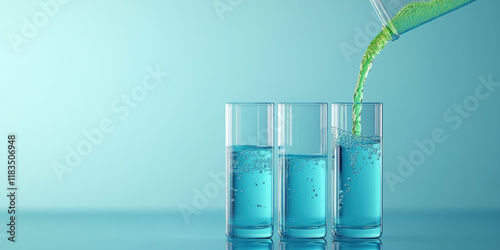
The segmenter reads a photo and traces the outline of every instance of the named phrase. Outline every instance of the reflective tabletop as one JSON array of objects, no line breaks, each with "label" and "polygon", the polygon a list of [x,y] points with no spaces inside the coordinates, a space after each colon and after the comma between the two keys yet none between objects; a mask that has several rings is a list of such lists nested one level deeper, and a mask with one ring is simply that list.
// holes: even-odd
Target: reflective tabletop
[{"label": "reflective tabletop", "polygon": [[108,212],[32,212],[24,211],[19,214],[15,243],[9,242],[7,232],[0,233],[0,249],[500,249],[498,241],[500,218],[500,211],[444,211],[412,212],[384,211],[384,236],[375,240],[359,240],[335,239],[329,231],[325,239],[308,239],[302,240],[280,239],[276,231],[271,239],[249,240],[227,239],[225,232],[225,216],[223,211],[202,211],[198,214],[192,214],[187,222],[179,211],[164,212],[150,211]]}]

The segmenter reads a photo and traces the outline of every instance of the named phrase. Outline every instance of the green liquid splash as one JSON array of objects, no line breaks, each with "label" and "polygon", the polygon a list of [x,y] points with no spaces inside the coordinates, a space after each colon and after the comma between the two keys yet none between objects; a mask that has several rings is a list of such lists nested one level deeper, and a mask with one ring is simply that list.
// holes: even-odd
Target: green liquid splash
[{"label": "green liquid splash", "polygon": [[[434,0],[425,2],[419,1],[415,2],[411,2],[403,7],[391,20],[392,25],[399,34],[401,34],[419,26],[449,12],[459,8],[476,0]],[[353,121],[352,133],[355,135],[360,135],[361,131],[361,115],[363,96],[363,88],[368,74],[376,57],[387,44],[389,41],[398,36],[385,25],[382,30],[369,45],[362,59],[358,79],[353,98],[353,113],[352,117]]]}]

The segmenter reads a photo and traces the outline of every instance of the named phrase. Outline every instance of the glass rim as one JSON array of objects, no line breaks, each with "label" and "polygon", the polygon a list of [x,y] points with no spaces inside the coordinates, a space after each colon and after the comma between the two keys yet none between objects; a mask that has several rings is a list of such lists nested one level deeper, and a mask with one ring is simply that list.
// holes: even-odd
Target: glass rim
[{"label": "glass rim", "polygon": [[[353,105],[356,103],[350,102],[334,102],[330,105],[334,106],[332,105]],[[359,104],[363,105],[383,105],[383,103],[381,102],[363,102]]]},{"label": "glass rim", "polygon": [[281,102],[277,104],[280,105],[295,105],[299,106],[300,105],[304,106],[309,105],[328,105],[328,103],[326,102]]},{"label": "glass rim", "polygon": [[272,102],[227,102],[224,104],[229,105],[257,105],[255,106],[260,105],[274,105],[274,103]]}]

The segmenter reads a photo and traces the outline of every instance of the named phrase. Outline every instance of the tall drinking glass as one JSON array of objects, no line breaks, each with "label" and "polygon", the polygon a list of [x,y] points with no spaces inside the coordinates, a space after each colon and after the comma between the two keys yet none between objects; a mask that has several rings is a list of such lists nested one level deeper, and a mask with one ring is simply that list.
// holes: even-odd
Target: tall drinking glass
[{"label": "tall drinking glass", "polygon": [[272,236],[273,232],[273,113],[274,103],[226,103],[226,233],[228,237],[251,238],[267,238]]},{"label": "tall drinking glass", "polygon": [[333,166],[332,170],[333,178],[333,234],[337,237],[360,238],[375,238],[380,237],[382,230],[382,112],[382,103],[363,103],[361,115],[361,135],[353,135],[352,130],[352,119],[353,103],[333,103],[332,108],[332,132]]},{"label": "tall drinking glass", "polygon": [[326,188],[327,150],[327,125],[328,121],[327,114],[328,105],[324,103],[280,103],[278,107],[279,172],[279,218],[280,223],[279,232],[282,237],[309,238],[320,238],[326,236]]}]

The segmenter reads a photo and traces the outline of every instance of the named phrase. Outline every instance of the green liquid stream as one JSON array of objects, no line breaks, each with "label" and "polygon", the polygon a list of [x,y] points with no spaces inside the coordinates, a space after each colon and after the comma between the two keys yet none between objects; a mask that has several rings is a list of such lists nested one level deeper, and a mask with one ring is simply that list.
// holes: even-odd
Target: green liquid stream
[{"label": "green liquid stream", "polygon": [[[425,2],[419,1],[415,2],[411,2],[403,7],[391,20],[391,22],[396,31],[401,34],[412,29],[432,20],[438,17],[474,1],[475,0],[435,0]],[[358,79],[353,98],[353,112],[352,116],[353,122],[352,133],[355,135],[360,135],[361,131],[361,116],[363,96],[363,88],[365,84],[367,76],[372,66],[373,61],[386,45],[389,41],[398,36],[385,25],[382,30],[373,40],[368,47],[362,59]]]}]

